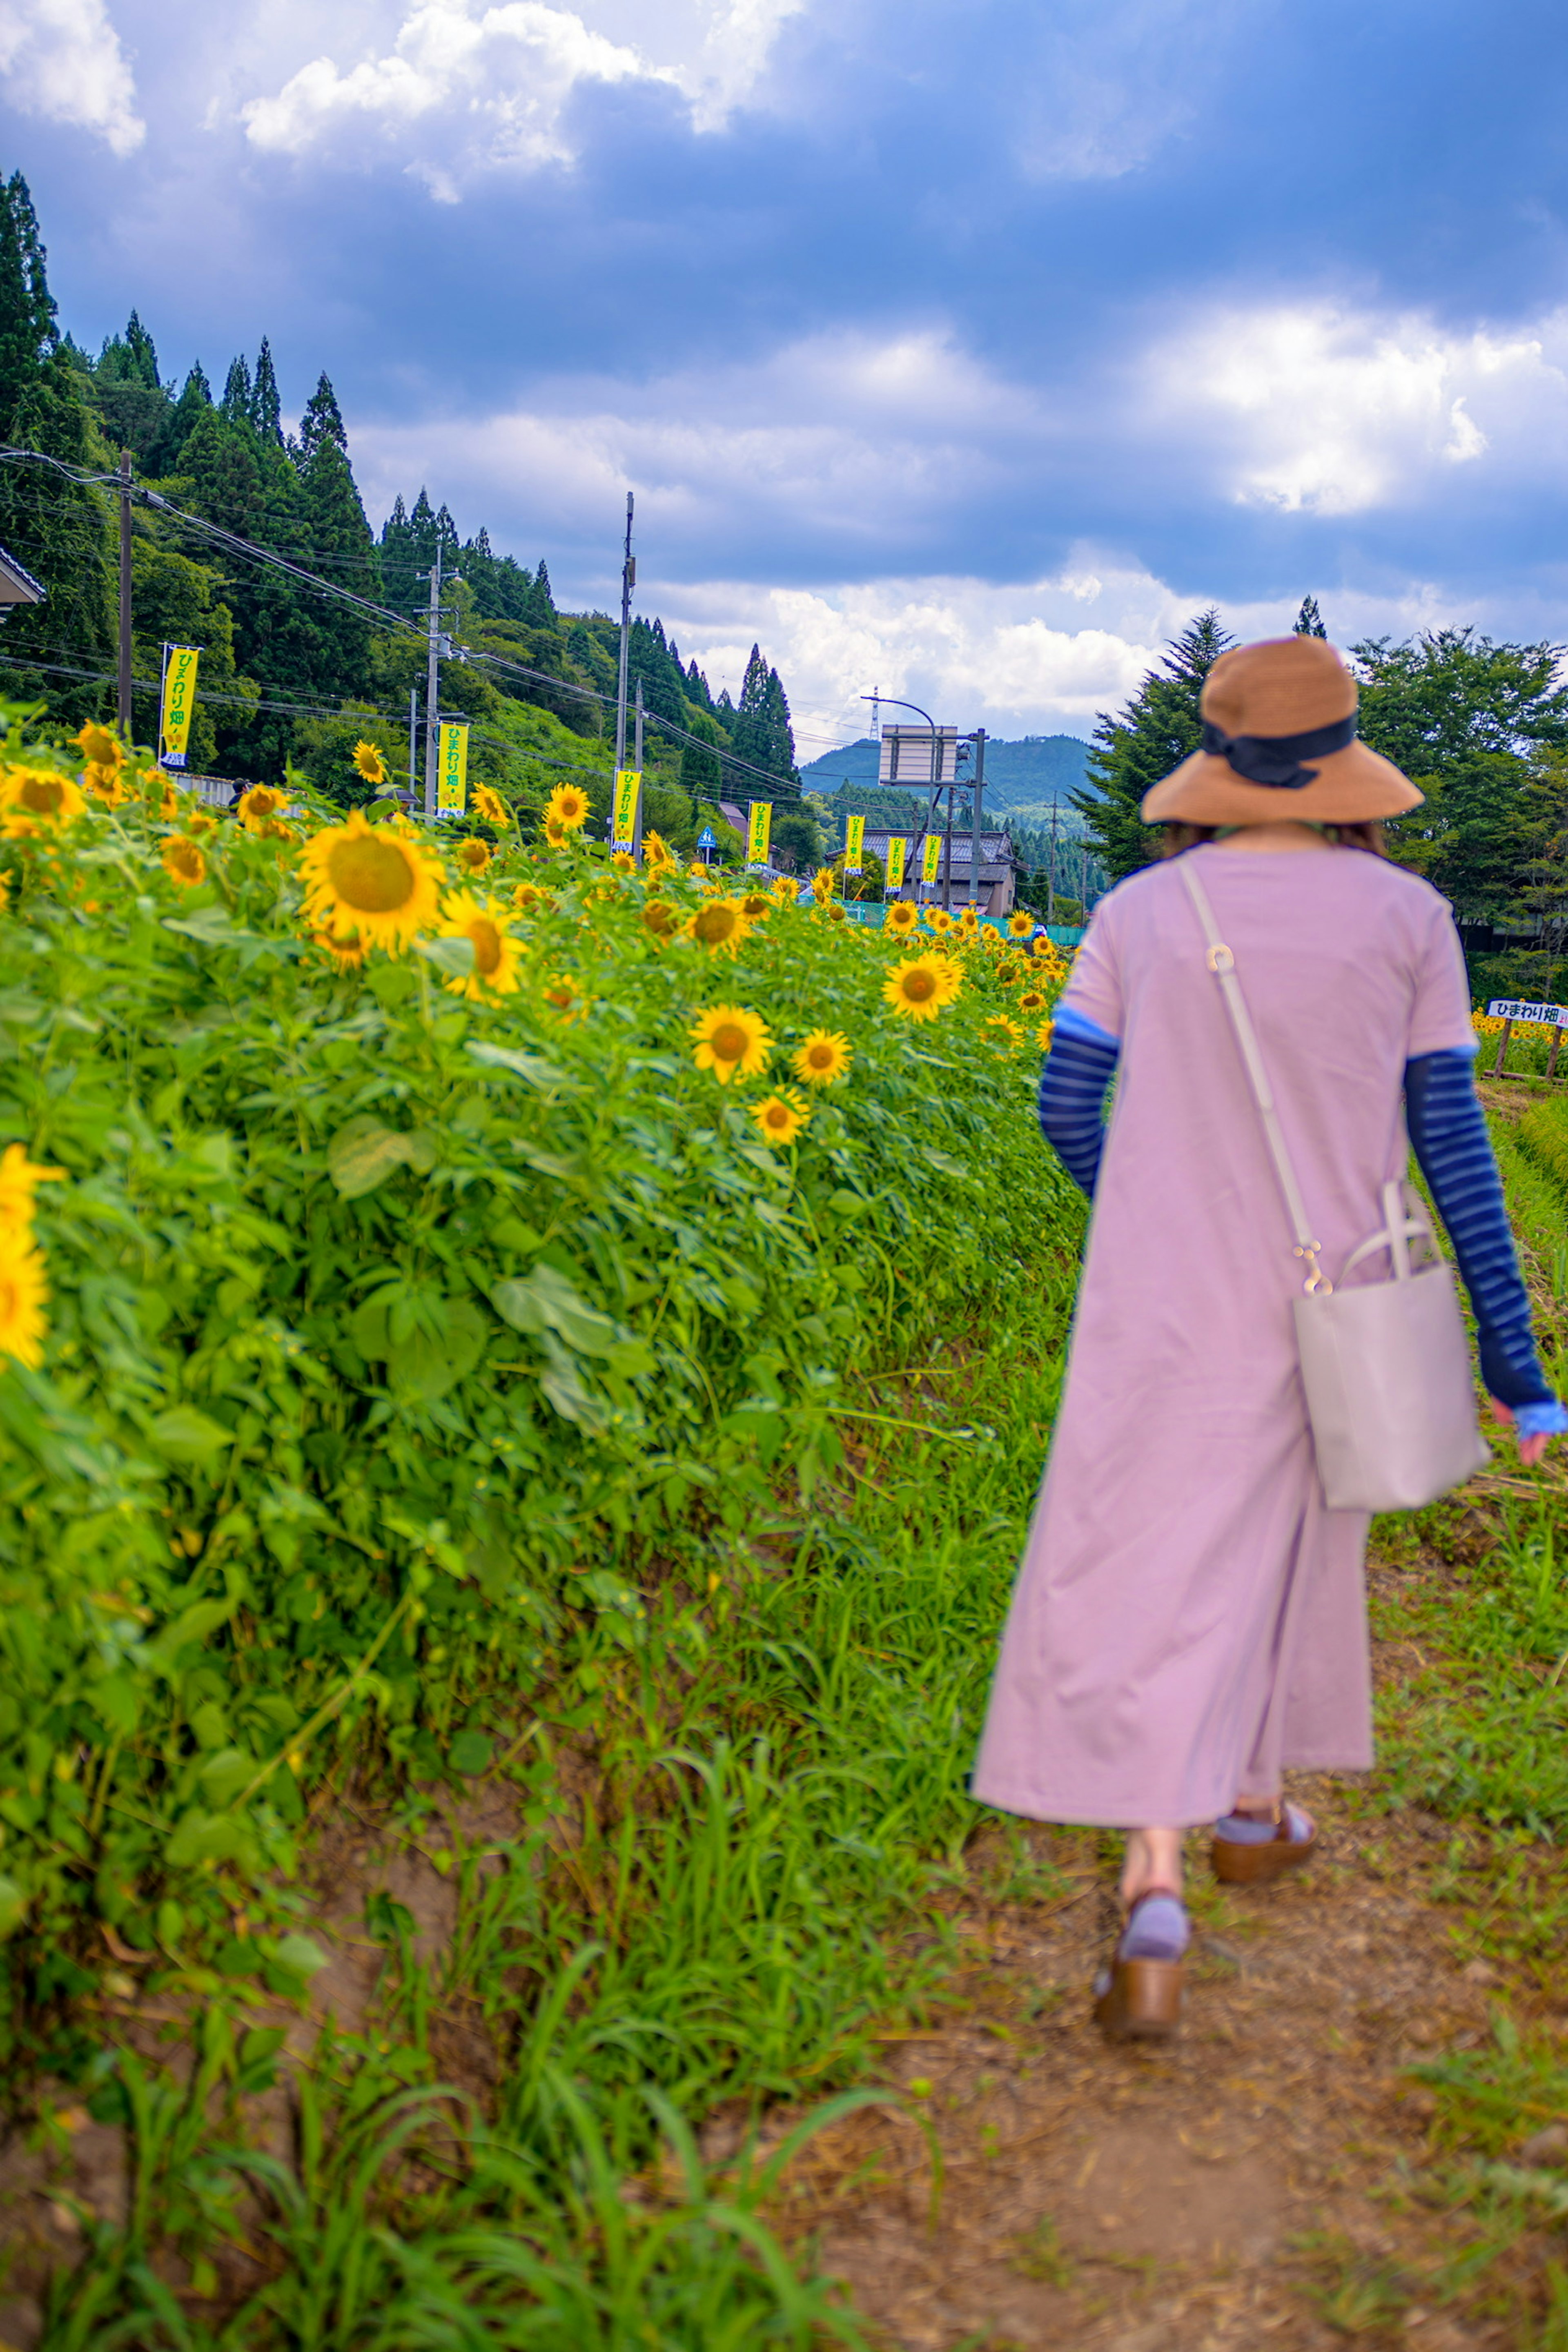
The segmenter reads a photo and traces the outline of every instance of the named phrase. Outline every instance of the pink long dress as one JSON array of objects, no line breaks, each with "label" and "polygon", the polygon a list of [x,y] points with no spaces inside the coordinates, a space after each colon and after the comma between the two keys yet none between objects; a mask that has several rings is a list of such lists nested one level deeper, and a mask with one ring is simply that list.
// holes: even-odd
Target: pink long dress
[{"label": "pink long dress", "polygon": [[[982,1801],[1042,1820],[1100,1825],[1195,1824],[1225,1812],[1237,1794],[1271,1792],[1281,1767],[1365,1768],[1373,1755],[1363,1561],[1367,1515],[1326,1508],[1314,1465],[1293,1339],[1290,1303],[1303,1278],[1253,1101],[1188,893],[1173,860],[1136,873],[1098,907],[1062,1001],[1123,1042],[1059,1416],[1004,1639],[973,1787]],[[1475,1045],[1462,955],[1447,904],[1430,887],[1382,859],[1342,846],[1269,854],[1218,845],[1192,851],[1237,966],[1329,1275],[1381,1221],[1380,1187],[1407,1167],[1401,1083],[1406,1058]]]}]

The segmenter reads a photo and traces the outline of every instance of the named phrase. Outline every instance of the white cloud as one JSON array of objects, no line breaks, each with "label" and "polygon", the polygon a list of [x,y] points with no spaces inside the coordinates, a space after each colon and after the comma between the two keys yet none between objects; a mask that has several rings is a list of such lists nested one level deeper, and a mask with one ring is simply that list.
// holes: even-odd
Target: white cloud
[{"label": "white cloud", "polygon": [[[534,0],[422,0],[406,14],[390,49],[347,64],[322,54],[300,66],[275,94],[254,97],[238,109],[248,139],[261,150],[297,155],[325,146],[348,153],[348,142],[372,132],[447,201],[455,199],[467,174],[476,168],[570,161],[572,151],[563,118],[570,100],[581,84],[636,81],[668,87],[683,98],[696,131],[717,129],[754,87],[777,29],[805,0],[677,0],[656,14],[621,0],[584,0],[580,12]],[[439,131],[437,152],[420,135],[426,119]]]},{"label": "white cloud", "polygon": [[1494,469],[1517,478],[1547,463],[1558,474],[1568,416],[1568,316],[1557,312],[1522,333],[1453,332],[1417,316],[1390,318],[1320,304],[1283,304],[1249,310],[1213,310],[1183,334],[1156,344],[1139,362],[1144,427],[1191,431],[1220,478],[1215,485],[1235,500],[1327,515],[1349,514],[1442,493],[1441,472],[1490,458]]},{"label": "white cloud", "polygon": [[132,72],[102,0],[0,0],[0,74],[6,100],[21,112],[88,130],[102,139],[115,155],[128,155],[142,143],[146,128],[136,113],[136,94]]}]

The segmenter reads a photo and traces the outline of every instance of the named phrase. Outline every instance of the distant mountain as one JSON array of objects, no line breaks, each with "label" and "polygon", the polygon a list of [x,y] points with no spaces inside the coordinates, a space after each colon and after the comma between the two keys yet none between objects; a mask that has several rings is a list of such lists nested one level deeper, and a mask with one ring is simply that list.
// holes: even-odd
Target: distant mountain
[{"label": "distant mountain", "polygon": [[[1066,810],[1069,792],[1086,784],[1089,743],[1069,734],[988,740],[985,748],[985,805],[999,814],[1015,808],[1038,812],[1057,798]],[[804,790],[826,795],[837,792],[847,782],[853,798],[858,790],[876,786],[879,755],[879,742],[867,737],[825,755],[800,768]]]}]

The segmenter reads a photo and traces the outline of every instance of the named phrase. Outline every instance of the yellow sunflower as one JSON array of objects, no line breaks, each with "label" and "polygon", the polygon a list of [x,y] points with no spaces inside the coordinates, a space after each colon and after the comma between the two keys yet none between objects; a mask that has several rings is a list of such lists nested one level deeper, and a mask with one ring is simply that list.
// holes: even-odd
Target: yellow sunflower
[{"label": "yellow sunflower", "polygon": [[994,955],[1003,952],[1002,934],[993,926],[987,925],[981,928],[979,937],[981,946]]},{"label": "yellow sunflower", "polygon": [[731,898],[719,898],[707,902],[686,922],[684,929],[687,936],[705,947],[713,954],[727,952],[733,956],[752,928],[738,901]]},{"label": "yellow sunflower", "polygon": [[437,918],[442,877],[440,863],[418,844],[385,828],[370,826],[356,808],[342,826],[323,827],[300,851],[299,863],[306,883],[307,918],[336,937],[357,931],[363,942],[396,952]]},{"label": "yellow sunflower", "polygon": [[636,874],[637,862],[631,853],[624,850],[618,850],[612,853],[610,863],[612,869],[618,874],[625,875]]},{"label": "yellow sunflower", "polygon": [[926,921],[933,932],[942,938],[954,929],[954,919],[945,908],[933,907],[926,909]]},{"label": "yellow sunflower", "polygon": [[568,1023],[584,1018],[589,1009],[590,1001],[569,976],[554,973],[546,980],[542,992],[542,1002],[551,1011]]},{"label": "yellow sunflower", "polygon": [[569,836],[568,827],[560,817],[552,814],[547,814],[544,820],[543,829],[546,841],[551,846],[558,848],[565,845]]},{"label": "yellow sunflower", "polygon": [[688,869],[688,878],[702,887],[708,887],[711,879],[709,867],[700,860],[692,863]]},{"label": "yellow sunflower", "polygon": [[998,967],[995,977],[998,985],[1003,988],[1010,988],[1017,985],[1020,976],[1016,969],[1008,964]]},{"label": "yellow sunflower", "polygon": [[642,909],[640,919],[643,928],[660,944],[675,936],[679,927],[679,919],[676,909],[668,901],[657,897],[649,897]]},{"label": "yellow sunflower", "polygon": [[217,831],[219,821],[211,809],[198,802],[193,802],[185,812],[184,830],[191,838],[199,838]]},{"label": "yellow sunflower", "polygon": [[475,963],[472,972],[446,982],[447,992],[481,1002],[491,996],[514,992],[519,985],[519,950],[506,929],[500,908],[488,898],[481,900],[467,891],[449,894],[443,901],[440,935],[448,938],[467,938],[474,947]]},{"label": "yellow sunflower", "polygon": [[675,870],[680,860],[656,829],[649,828],[645,833],[643,842],[643,854],[646,866],[651,870]]},{"label": "yellow sunflower", "polygon": [[1048,1052],[1051,1047],[1054,1032],[1054,1022],[1048,1019],[1040,1024],[1037,1031],[1037,1041],[1041,1048]]},{"label": "yellow sunflower", "polygon": [[161,851],[161,861],[171,879],[181,887],[197,887],[205,880],[207,871],[206,859],[195,841],[177,835],[164,842]]},{"label": "yellow sunflower", "polygon": [[906,937],[917,929],[920,918],[919,909],[913,902],[901,900],[891,903],[886,910],[885,928],[893,937]]},{"label": "yellow sunflower", "polygon": [[789,876],[782,876],[773,884],[770,895],[776,903],[782,906],[789,906],[797,903],[798,890],[796,883]]},{"label": "yellow sunflower", "polygon": [[1005,1047],[1020,1042],[1024,1034],[1022,1027],[1005,1015],[994,1015],[988,1018],[982,1024],[983,1033],[993,1045]]},{"label": "yellow sunflower", "polygon": [[352,764],[361,778],[374,787],[386,782],[387,771],[384,758],[378,747],[367,740],[357,740],[352,755]]},{"label": "yellow sunflower", "polygon": [[84,793],[71,779],[54,770],[13,765],[0,773],[0,810],[50,824],[64,824],[82,814],[88,806]]},{"label": "yellow sunflower", "polygon": [[959,929],[963,931],[971,934],[978,929],[978,915],[973,904],[963,908],[958,919]]},{"label": "yellow sunflower", "polygon": [[795,1093],[787,1089],[773,1094],[752,1108],[750,1114],[766,1141],[776,1146],[787,1146],[794,1143],[809,1118],[810,1114],[804,1100]]},{"label": "yellow sunflower", "polygon": [[483,822],[498,828],[509,827],[511,823],[511,812],[498,792],[488,784],[479,783],[472,787],[470,796],[472,813]]},{"label": "yellow sunflower", "polygon": [[258,785],[247,790],[237,804],[237,813],[243,825],[253,835],[260,836],[266,824],[279,818],[289,803],[287,794],[275,787]]},{"label": "yellow sunflower", "polygon": [[536,885],[524,882],[516,885],[512,892],[511,903],[514,912],[526,913],[537,909],[548,912],[555,903],[551,893]]},{"label": "yellow sunflower", "polygon": [[750,923],[757,923],[771,911],[774,902],[771,894],[757,890],[752,890],[745,894],[740,901],[741,911]]},{"label": "yellow sunflower", "polygon": [[44,1257],[35,1246],[12,1241],[0,1247],[0,1353],[9,1355],[32,1370],[42,1362],[42,1341],[47,1325],[42,1309],[48,1297]]},{"label": "yellow sunflower", "polygon": [[1008,917],[1006,927],[1009,935],[1016,940],[1026,938],[1036,929],[1036,919],[1026,911],[1019,909]]},{"label": "yellow sunflower", "polygon": [[762,1019],[746,1008],[720,1004],[705,1009],[689,1029],[697,1067],[712,1071],[721,1084],[727,1084],[738,1075],[746,1077],[758,1076],[765,1069],[773,1041]]},{"label": "yellow sunflower", "polygon": [[567,783],[560,783],[553,789],[546,807],[546,819],[555,818],[565,832],[576,831],[584,824],[590,813],[590,802],[587,794],[582,788]]},{"label": "yellow sunflower", "polygon": [[478,835],[466,835],[458,842],[454,854],[454,862],[464,874],[476,877],[484,874],[491,862],[491,852],[489,845]]},{"label": "yellow sunflower", "polygon": [[104,807],[113,809],[122,804],[127,796],[119,768],[106,763],[89,763],[84,768],[82,780],[89,793]]},{"label": "yellow sunflower", "polygon": [[340,970],[353,970],[362,967],[366,960],[366,948],[356,931],[348,932],[340,940],[324,930],[310,933],[312,944],[325,952]]},{"label": "yellow sunflower", "polygon": [[826,1086],[840,1078],[848,1069],[852,1057],[852,1050],[844,1034],[817,1029],[811,1032],[791,1056],[792,1065],[798,1077],[805,1083],[816,1086]]},{"label": "yellow sunflower", "polygon": [[123,764],[125,754],[117,734],[99,722],[87,721],[71,740],[81,751],[86,762],[115,772]]},{"label": "yellow sunflower", "polygon": [[1021,1014],[1033,1015],[1045,1010],[1047,1003],[1045,995],[1038,990],[1031,989],[1021,995],[1018,1001],[1018,1010]]},{"label": "yellow sunflower", "polygon": [[43,1181],[65,1181],[65,1170],[30,1162],[21,1143],[12,1143],[0,1157],[0,1244],[25,1244],[30,1237],[37,1188]]},{"label": "yellow sunflower", "polygon": [[898,963],[883,981],[883,1000],[900,1015],[921,1020],[931,1020],[957,995],[962,982],[956,967],[935,954],[930,953]]},{"label": "yellow sunflower", "polygon": [[819,868],[813,877],[811,887],[813,895],[819,906],[828,902],[833,897],[837,878],[831,866]]}]

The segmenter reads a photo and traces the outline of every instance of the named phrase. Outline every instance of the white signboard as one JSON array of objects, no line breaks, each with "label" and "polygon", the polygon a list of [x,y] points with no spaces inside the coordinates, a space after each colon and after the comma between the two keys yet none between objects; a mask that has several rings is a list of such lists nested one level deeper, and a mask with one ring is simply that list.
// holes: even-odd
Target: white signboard
[{"label": "white signboard", "polygon": [[1568,1007],[1552,1004],[1508,1000],[1493,1000],[1488,1006],[1489,1017],[1562,1027],[1568,1026]]},{"label": "white signboard", "polygon": [[932,730],[928,728],[888,724],[882,726],[878,783],[916,789],[953,782],[957,775],[958,735],[955,727],[940,727],[936,731],[933,765]]}]

